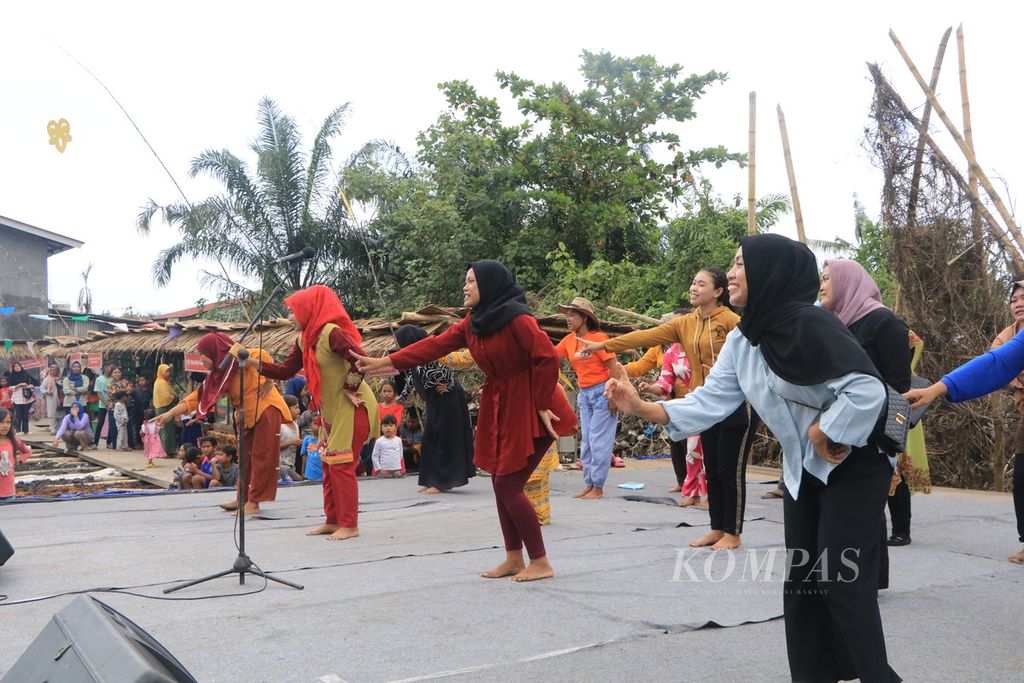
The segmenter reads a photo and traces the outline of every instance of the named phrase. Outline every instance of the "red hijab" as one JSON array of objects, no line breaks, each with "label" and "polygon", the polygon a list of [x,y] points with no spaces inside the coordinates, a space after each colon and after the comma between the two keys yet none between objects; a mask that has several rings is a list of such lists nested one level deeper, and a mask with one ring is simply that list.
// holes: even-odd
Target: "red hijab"
[{"label": "red hijab", "polygon": [[324,326],[330,323],[336,324],[355,346],[361,346],[362,338],[337,294],[331,289],[322,285],[315,285],[294,293],[284,300],[284,304],[292,311],[302,328],[303,363],[306,372],[307,386],[314,407],[319,406],[321,401],[321,374],[316,358],[316,347]]},{"label": "red hijab", "polygon": [[203,419],[214,406],[219,399],[228,383],[238,370],[238,361],[233,357],[227,368],[222,371],[220,366],[225,356],[229,355],[229,351],[235,342],[227,335],[221,332],[205,334],[199,341],[196,348],[199,353],[213,361],[213,367],[199,389],[199,400],[197,414],[197,419]]}]

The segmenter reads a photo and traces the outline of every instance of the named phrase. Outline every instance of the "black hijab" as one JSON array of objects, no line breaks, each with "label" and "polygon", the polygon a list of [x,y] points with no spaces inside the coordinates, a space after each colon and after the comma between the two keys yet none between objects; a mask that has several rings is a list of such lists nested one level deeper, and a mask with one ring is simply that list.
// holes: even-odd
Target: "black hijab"
[{"label": "black hijab", "polygon": [[470,310],[471,331],[477,336],[486,337],[498,331],[514,318],[523,314],[531,314],[526,302],[524,291],[510,271],[502,263],[492,260],[484,260],[470,264],[475,276],[480,297],[479,303]]},{"label": "black hijab", "polygon": [[396,340],[400,348],[404,348],[420,340],[425,339],[429,336],[422,328],[414,325],[407,324],[399,327],[395,334]]},{"label": "black hijab", "polygon": [[880,379],[878,372],[861,346],[849,331],[834,314],[813,305],[821,286],[815,256],[806,245],[779,235],[765,234],[740,238],[748,291],[748,300],[738,327],[752,345],[759,347],[768,365],[776,375],[790,383],[803,386],[815,385],[854,372],[860,372]]},{"label": "black hijab", "polygon": [[[35,385],[37,383],[28,372],[22,368],[16,371],[11,371],[7,376],[10,385],[12,386],[23,383]],[[16,362],[11,365],[17,364],[20,368],[21,367],[20,363]]]}]

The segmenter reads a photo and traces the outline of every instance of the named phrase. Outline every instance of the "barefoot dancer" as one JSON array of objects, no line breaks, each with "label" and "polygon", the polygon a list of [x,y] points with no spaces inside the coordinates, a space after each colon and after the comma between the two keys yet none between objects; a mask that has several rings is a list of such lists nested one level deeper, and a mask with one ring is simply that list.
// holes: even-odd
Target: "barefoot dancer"
[{"label": "barefoot dancer", "polygon": [[659,404],[643,402],[627,380],[610,379],[608,394],[620,410],[663,424],[680,437],[700,430],[730,414],[747,399],[782,445],[785,488],[784,515],[788,563],[783,602],[789,664],[793,681],[900,681],[889,666],[876,594],[884,507],[893,471],[890,461],[867,443],[886,401],[886,391],[865,351],[836,317],[812,304],[819,287],[816,257],[806,246],[777,234],[743,237],[729,276],[730,297],[736,305],[745,307],[743,320],[729,336],[715,366],[702,386],[684,398]]},{"label": "barefoot dancer", "polygon": [[[511,577],[513,581],[528,581],[552,577],[555,573],[547,559],[538,518],[523,488],[557,434],[575,432],[575,417],[564,395],[557,389],[559,359],[548,337],[539,329],[526,304],[525,293],[505,266],[493,260],[474,263],[465,275],[464,305],[472,309],[467,317],[438,336],[420,341],[384,358],[361,358],[357,366],[364,372],[390,364],[401,371],[442,357],[467,346],[480,369],[488,376],[481,393],[475,445],[475,464],[493,474],[492,483],[507,555],[505,561],[481,575],[487,578]],[[531,564],[525,565],[522,547],[526,546]]]},{"label": "barefoot dancer", "polygon": [[380,436],[377,400],[353,363],[362,353],[362,338],[337,294],[325,285],[315,285],[288,296],[283,302],[291,311],[289,318],[302,335],[282,364],[263,363],[262,369],[266,376],[281,380],[288,379],[304,368],[312,408],[321,410],[322,426],[320,457],[323,467],[323,492],[325,523],[309,531],[306,535],[327,535],[329,540],[343,540],[359,536],[358,519],[358,487],[356,475],[360,451],[369,438]]},{"label": "barefoot dancer", "polygon": [[[290,411],[273,383],[259,374],[255,360],[270,361],[270,355],[261,349],[249,348],[251,362],[244,367],[245,391],[244,402],[245,440],[245,457],[249,463],[247,499],[243,511],[245,515],[259,514],[261,503],[275,500],[278,480],[279,434],[282,422],[291,422]],[[161,427],[178,416],[195,411],[197,419],[203,420],[210,411],[214,411],[218,400],[226,395],[236,410],[241,409],[240,377],[237,353],[242,347],[225,334],[218,332],[204,335],[197,344],[196,349],[209,373],[197,389],[185,397],[174,408],[155,417],[153,422]],[[238,510],[237,500],[220,506],[229,511]],[[229,355],[233,358],[225,370],[220,370],[221,362]],[[239,481],[239,488],[247,483]]]},{"label": "barefoot dancer", "polygon": [[[722,349],[727,335],[739,322],[739,316],[731,310],[725,272],[718,268],[708,267],[696,272],[689,291],[690,299],[696,310],[690,315],[680,316],[656,328],[629,333],[604,342],[585,342],[586,351],[604,350],[617,352],[640,346],[678,342],[689,360],[692,372],[690,382],[691,391],[703,384]],[[760,419],[747,403],[741,403],[732,414],[709,426],[701,434],[711,527],[709,533],[690,543],[691,547],[710,546],[716,550],[740,547],[746,494],[745,477],[747,460]]]},{"label": "barefoot dancer", "polygon": [[579,499],[591,500],[604,498],[603,488],[610,468],[618,419],[617,413],[609,409],[604,393],[604,387],[616,362],[614,354],[601,351],[581,357],[575,356],[581,347],[582,341],[602,342],[608,340],[608,335],[600,331],[600,322],[590,301],[577,296],[569,305],[557,305],[558,309],[566,315],[566,325],[569,332],[555,347],[560,356],[568,360],[576,374],[579,391],[577,398],[582,445],[580,455],[584,468],[583,475],[586,488],[572,497]]}]

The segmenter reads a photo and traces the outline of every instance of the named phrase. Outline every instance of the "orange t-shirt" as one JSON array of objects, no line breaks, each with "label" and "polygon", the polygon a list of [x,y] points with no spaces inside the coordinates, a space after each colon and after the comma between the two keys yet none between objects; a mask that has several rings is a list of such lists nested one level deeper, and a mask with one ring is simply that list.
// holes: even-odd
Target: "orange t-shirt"
[{"label": "orange t-shirt", "polygon": [[[608,380],[610,376],[610,372],[604,361],[615,358],[614,354],[606,351],[599,351],[587,358],[577,358],[575,354],[582,346],[578,340],[576,334],[570,333],[563,338],[556,346],[556,352],[562,357],[567,359],[575,371],[580,388],[586,388],[597,385]],[[588,341],[604,341],[609,339],[608,335],[597,331],[591,331],[581,337]]]}]

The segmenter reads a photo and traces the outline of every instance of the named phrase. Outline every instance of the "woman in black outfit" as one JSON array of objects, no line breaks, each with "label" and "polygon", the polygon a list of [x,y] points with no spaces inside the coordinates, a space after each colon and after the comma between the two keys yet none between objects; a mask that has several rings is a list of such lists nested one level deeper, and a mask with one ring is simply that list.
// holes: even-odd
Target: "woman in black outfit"
[{"label": "woman in black outfit", "polygon": [[[421,487],[420,492],[431,494],[443,492],[466,485],[476,471],[473,461],[474,440],[465,393],[449,367],[435,361],[411,368],[400,401],[413,389],[425,401],[427,411],[421,446],[418,483]],[[396,331],[396,339],[402,349],[428,336],[424,330],[413,325],[404,325]]]}]

